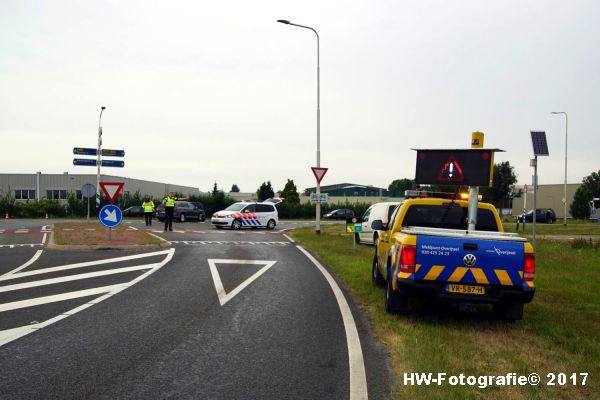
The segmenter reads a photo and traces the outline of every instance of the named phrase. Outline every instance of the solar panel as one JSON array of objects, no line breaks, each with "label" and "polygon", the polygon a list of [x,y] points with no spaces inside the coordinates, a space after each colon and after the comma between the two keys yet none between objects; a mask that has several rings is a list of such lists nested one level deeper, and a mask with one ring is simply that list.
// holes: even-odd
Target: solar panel
[{"label": "solar panel", "polygon": [[545,131],[531,131],[531,137],[533,146],[534,156],[549,156],[549,154]]}]

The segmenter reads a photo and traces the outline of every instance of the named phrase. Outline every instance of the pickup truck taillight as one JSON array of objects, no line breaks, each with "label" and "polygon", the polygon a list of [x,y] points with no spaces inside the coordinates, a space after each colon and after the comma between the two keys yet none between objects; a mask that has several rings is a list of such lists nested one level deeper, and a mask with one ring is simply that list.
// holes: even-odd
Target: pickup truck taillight
[{"label": "pickup truck taillight", "polygon": [[524,259],[523,274],[523,280],[526,281],[533,281],[535,272],[535,254],[533,253],[525,253]]},{"label": "pickup truck taillight", "polygon": [[406,244],[401,247],[400,271],[407,273],[415,273],[416,251],[416,245],[406,245]]}]

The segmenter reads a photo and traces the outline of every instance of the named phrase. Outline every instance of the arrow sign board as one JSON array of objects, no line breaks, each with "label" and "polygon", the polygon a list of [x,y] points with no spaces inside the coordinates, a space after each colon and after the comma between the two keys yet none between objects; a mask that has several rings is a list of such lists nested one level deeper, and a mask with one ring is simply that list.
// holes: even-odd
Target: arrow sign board
[{"label": "arrow sign board", "polygon": [[97,160],[93,159],[80,159],[76,158],[74,159],[73,160],[73,165],[78,166],[96,166],[97,164]]},{"label": "arrow sign board", "polygon": [[[73,150],[73,154],[78,155],[97,156],[97,148],[86,148],[74,147]],[[125,157],[125,150],[103,149],[101,152],[102,156],[117,157]]]},{"label": "arrow sign board", "polygon": [[99,219],[102,224],[109,228],[112,228],[118,225],[122,222],[123,216],[122,212],[118,206],[111,204],[104,206],[100,211],[99,215]]},{"label": "arrow sign board", "polygon": [[471,186],[491,186],[493,177],[493,167],[494,153],[502,150],[497,149],[453,149],[449,150],[425,149],[417,149],[417,158],[415,178],[415,184],[422,184],[460,185]]},{"label": "arrow sign board", "polygon": [[319,184],[328,170],[328,168],[316,167],[311,167],[311,169],[317,181]]},{"label": "arrow sign board", "polygon": [[[72,163],[76,166],[96,166],[97,164],[97,160],[95,159],[79,159],[75,158]],[[124,161],[108,160],[102,160],[101,165],[102,163],[102,167],[117,167],[121,168],[125,165]]]},{"label": "arrow sign board", "polygon": [[124,183],[122,182],[99,182],[100,186],[105,195],[109,202],[109,203],[113,204],[116,199],[121,193],[123,189]]}]

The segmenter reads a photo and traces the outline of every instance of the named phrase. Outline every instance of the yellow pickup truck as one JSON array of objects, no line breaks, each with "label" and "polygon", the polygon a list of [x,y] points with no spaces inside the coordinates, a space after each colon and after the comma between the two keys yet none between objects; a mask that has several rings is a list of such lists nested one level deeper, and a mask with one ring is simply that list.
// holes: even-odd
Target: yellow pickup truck
[{"label": "yellow pickup truck", "polygon": [[468,231],[468,202],[451,198],[429,197],[424,192],[417,192],[416,198],[408,198],[399,205],[386,227],[381,220],[372,221],[372,228],[383,231],[376,242],[371,276],[375,285],[385,286],[385,310],[391,313],[408,310],[408,298],[413,297],[432,297],[455,302],[492,303],[495,315],[507,320],[522,320],[524,304],[532,301],[535,291],[534,279],[535,269],[535,256],[533,248],[524,238],[512,233],[505,233],[500,219],[494,206],[487,203],[478,203],[476,230]]}]

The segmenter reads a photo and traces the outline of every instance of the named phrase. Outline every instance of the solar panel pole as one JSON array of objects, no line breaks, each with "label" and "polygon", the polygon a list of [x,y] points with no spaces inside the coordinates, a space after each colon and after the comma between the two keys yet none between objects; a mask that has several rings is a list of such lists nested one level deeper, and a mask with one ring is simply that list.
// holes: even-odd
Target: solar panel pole
[{"label": "solar panel pole", "polygon": [[536,225],[537,203],[537,157],[537,153],[531,161],[534,169],[533,187],[534,185],[533,198],[533,209],[532,230],[532,245],[535,253],[536,249]]},{"label": "solar panel pole", "polygon": [[[469,186],[468,223],[468,230],[471,231],[476,230],[479,189],[479,186]],[[477,132],[472,132],[471,148],[483,148],[484,134],[481,132],[475,131]]]}]

